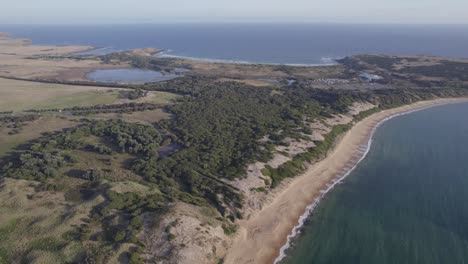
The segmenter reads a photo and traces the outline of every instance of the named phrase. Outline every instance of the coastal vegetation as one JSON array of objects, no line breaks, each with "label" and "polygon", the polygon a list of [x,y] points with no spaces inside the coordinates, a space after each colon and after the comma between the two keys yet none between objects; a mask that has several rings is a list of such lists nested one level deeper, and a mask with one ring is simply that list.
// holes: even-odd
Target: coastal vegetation
[{"label": "coastal vegetation", "polygon": [[386,77],[387,81],[410,80],[414,85],[421,86],[426,86],[452,87],[456,86],[467,87],[468,78],[467,73],[468,65],[468,61],[463,59],[456,59],[440,58],[429,56],[394,56],[372,55],[361,55],[359,56],[347,57],[339,61],[347,66],[349,70],[360,71],[371,71]]},{"label": "coastal vegetation", "polygon": [[459,62],[455,61],[441,60],[439,63],[431,65],[427,65],[412,67],[405,68],[400,71],[404,73],[417,74],[432,77],[440,77],[453,79],[461,81],[468,81],[468,62]]},{"label": "coastal vegetation", "polygon": [[[142,232],[142,213],[150,212],[162,215],[169,210],[171,204],[178,201],[200,206],[213,206],[225,220],[223,227],[226,234],[231,234],[236,229],[232,222],[242,216],[243,194],[229,182],[245,176],[247,164],[257,161],[267,161],[272,157],[275,145],[280,145],[285,138],[305,139],[310,131],[308,121],[347,112],[352,103],[358,101],[370,101],[380,107],[361,113],[361,118],[378,110],[442,96],[459,96],[465,94],[465,90],[417,89],[381,90],[372,92],[350,91],[332,91],[303,88],[301,86],[259,89],[232,82],[197,87],[199,91],[178,100],[177,104],[166,106],[166,110],[173,115],[172,119],[159,122],[154,126],[120,121],[105,121],[81,120],[82,124],[59,133],[44,136],[32,142],[27,149],[19,150],[4,159],[1,175],[17,179],[38,181],[44,185],[36,190],[62,192],[73,201],[83,202],[99,195],[105,198],[90,213],[89,227],[81,227],[69,233],[68,238],[84,242],[89,241],[108,246],[132,243],[137,248],[130,252],[141,251],[144,247],[137,238]],[[303,171],[308,164],[323,158],[333,146],[339,136],[348,129],[350,125],[337,125],[325,136],[324,140],[314,142],[315,146],[306,152],[297,155],[277,168],[267,167],[261,172],[270,179],[268,188],[274,188],[285,178],[294,177]],[[122,180],[132,180],[155,191],[116,193],[108,184]],[[182,147],[170,154],[161,156],[158,151],[161,145],[176,144]],[[87,166],[91,157],[95,161],[92,167]],[[126,173],[117,173],[116,167],[122,168]],[[266,136],[270,138],[267,143],[259,140]],[[82,111],[86,109],[76,108],[69,111]],[[88,109],[100,111],[101,107]],[[122,220],[115,224],[117,218]],[[111,110],[117,107],[108,106]]]},{"label": "coastal vegetation", "polygon": [[[158,58],[150,56],[146,56],[132,53],[133,52],[116,52],[118,53],[113,53],[105,55],[99,57],[104,63],[121,62],[125,62],[136,68],[140,68],[158,71],[167,72],[171,72],[177,66],[172,59],[166,58]],[[184,66],[189,67],[188,64]]]},{"label": "coastal vegetation", "polygon": [[4,127],[10,129],[10,131],[8,131],[8,135],[12,135],[20,133],[26,123],[37,120],[39,116],[33,115],[12,116],[7,114],[6,116],[0,116],[0,127]]},{"label": "coastal vegetation", "polygon": [[296,156],[291,160],[274,169],[270,166],[265,167],[262,171],[263,174],[271,178],[271,187],[276,187],[280,182],[286,178],[297,176],[305,170],[307,166],[306,165],[317,161],[325,157],[332,147],[336,142],[337,138],[349,129],[351,127],[348,125],[335,125],[332,129],[325,137],[323,140],[314,142],[315,146],[308,151],[300,154]]},{"label": "coastal vegetation", "polygon": [[[168,224],[163,221],[178,203],[204,209],[208,219],[197,228],[218,226],[224,235],[231,236],[237,231],[237,220],[245,218],[246,193],[235,183],[246,179],[249,165],[259,162],[265,164],[261,171],[261,185],[253,188],[259,195],[266,195],[285,179],[297,176],[311,164],[324,158],[344,133],[358,121],[378,111],[429,99],[466,96],[468,92],[464,87],[466,65],[460,62],[441,62],[437,65],[397,68],[402,62],[416,60],[376,56],[346,58],[338,66],[314,68],[283,66],[211,64],[211,69],[205,65],[178,60],[152,57],[123,51],[99,57],[86,55],[80,61],[99,61],[107,65],[120,65],[164,71],[182,67],[192,71],[182,77],[164,82],[140,84],[104,84],[72,79],[37,78],[36,82],[0,78],[1,98],[10,98],[0,108],[0,190],[1,212],[7,220],[0,223],[0,262],[27,262],[39,256],[56,263],[104,263],[110,258],[121,258],[130,263],[141,263],[149,250],[147,233],[163,226],[158,238],[173,248],[185,248],[185,243],[174,245],[180,235],[175,232],[181,224],[177,219]],[[356,77],[357,72],[371,69],[380,73],[390,84],[397,78],[403,85],[366,89]],[[323,139],[311,139],[314,133],[313,122],[346,115],[351,117],[351,122],[330,125],[330,130],[323,134]],[[316,88],[314,82],[320,77],[346,80],[353,85],[349,90],[336,87]],[[286,150],[291,140],[314,143],[302,151],[292,154]],[[154,118],[144,122],[129,115],[139,112],[155,116],[155,110],[165,111],[167,118]],[[448,78],[435,86],[404,74]],[[357,103],[370,103],[373,107],[350,116],[349,110]],[[276,82],[260,87],[247,84],[265,76],[272,77]],[[30,58],[36,60],[70,60],[74,58],[41,54]],[[279,154],[287,158],[276,166],[267,163]],[[27,236],[27,243],[15,242],[17,236]],[[29,228],[34,231],[28,236],[17,230]],[[51,129],[37,129],[41,122]],[[19,139],[14,145],[8,143],[12,138]],[[61,124],[50,127],[52,120]],[[175,254],[168,250],[165,257]],[[449,81],[460,85],[448,86]]]},{"label": "coastal vegetation", "polygon": [[73,115],[88,115],[102,113],[130,113],[134,112],[152,110],[157,109],[163,107],[163,105],[154,104],[150,103],[130,103],[116,104],[96,105],[88,107],[76,107],[66,108],[58,109],[60,108],[40,109],[32,109],[24,110],[24,112],[29,113],[36,113],[59,112],[65,112],[69,113]]}]

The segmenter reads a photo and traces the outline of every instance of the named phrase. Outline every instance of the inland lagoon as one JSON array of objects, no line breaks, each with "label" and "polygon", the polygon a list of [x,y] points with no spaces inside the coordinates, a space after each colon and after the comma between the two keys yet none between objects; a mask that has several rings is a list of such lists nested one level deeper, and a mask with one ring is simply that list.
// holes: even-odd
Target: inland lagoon
[{"label": "inland lagoon", "polygon": [[327,264],[406,263],[410,264],[467,263],[468,256],[468,103],[440,106],[396,117],[382,124],[375,132],[371,148],[367,156],[345,180],[323,200],[292,243],[292,247],[286,251],[287,256],[280,262],[291,264],[302,263]]}]

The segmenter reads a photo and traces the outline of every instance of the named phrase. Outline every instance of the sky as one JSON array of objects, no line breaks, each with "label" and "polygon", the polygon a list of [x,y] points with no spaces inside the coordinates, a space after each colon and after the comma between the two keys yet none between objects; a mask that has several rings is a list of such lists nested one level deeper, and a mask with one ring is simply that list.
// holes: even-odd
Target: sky
[{"label": "sky", "polygon": [[208,23],[237,22],[289,22],[293,23],[322,22],[345,23],[387,23],[410,24],[468,24],[468,0],[0,0],[0,24],[50,24],[135,23],[167,23],[190,22]]}]

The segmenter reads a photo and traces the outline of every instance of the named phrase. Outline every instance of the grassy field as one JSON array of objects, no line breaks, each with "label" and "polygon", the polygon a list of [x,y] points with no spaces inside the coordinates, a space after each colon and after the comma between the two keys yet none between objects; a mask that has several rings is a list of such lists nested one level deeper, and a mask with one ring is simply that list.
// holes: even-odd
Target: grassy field
[{"label": "grassy field", "polygon": [[8,241],[8,243],[0,243],[0,263],[13,263],[13,259],[21,259],[22,263],[57,263],[72,262],[76,254],[83,249],[83,245],[78,242],[66,240],[66,234],[71,231],[77,226],[84,224],[83,219],[85,219],[93,207],[102,202],[102,196],[79,204],[70,202],[64,194],[59,192],[46,192],[38,193],[34,190],[39,186],[38,182],[25,181],[5,178],[0,181],[0,241]]},{"label": "grassy field", "polygon": [[[130,224],[131,217],[127,211],[116,214],[112,211],[101,219],[95,212],[104,205],[109,205],[105,201],[109,195],[107,191],[114,193],[117,200],[116,206],[120,206],[119,196],[130,198],[129,193],[134,193],[142,196],[159,197],[163,194],[156,188],[144,183],[143,178],[129,168],[129,163],[138,156],[123,152],[108,137],[102,136],[88,135],[79,137],[84,146],[79,148],[70,148],[66,150],[73,155],[73,162],[57,170],[59,177],[54,177],[42,182],[12,179],[13,175],[5,170],[0,181],[0,263],[130,263],[126,259],[130,253],[134,251],[136,238],[141,230],[141,222],[132,221],[132,234],[135,238],[112,249],[106,241],[112,233],[109,228],[115,228]],[[44,126],[50,130],[56,130],[67,125],[79,124],[66,117],[47,116],[31,122],[21,129],[21,133],[14,135],[4,134],[9,128],[3,128],[0,138],[5,145],[0,144],[0,149],[12,148],[12,142],[20,143],[37,136],[40,132],[37,128]],[[91,145],[106,146],[111,152],[99,153],[89,147]],[[86,175],[91,171],[100,173],[92,173],[100,180],[90,181]],[[141,201],[140,206],[146,205],[145,201]],[[59,147],[52,152],[62,151]],[[8,139],[15,136],[14,140]]]},{"label": "grassy field", "polygon": [[143,102],[161,104],[166,104],[170,103],[179,96],[175,94],[166,92],[152,91],[153,92],[149,92],[147,97],[136,100],[136,102]]},{"label": "grassy field", "polygon": [[[120,94],[126,89],[121,89],[100,87],[82,86],[66,85],[42,83],[13,80],[0,78],[0,98],[2,98],[0,105],[0,111],[19,111],[31,109],[63,108],[77,106],[90,106],[100,104],[111,104],[129,102],[129,100],[120,98]],[[176,97],[175,94],[160,92],[151,92],[148,96],[132,102],[143,102],[164,104],[168,103]],[[3,98],[9,98],[5,101]]]},{"label": "grassy field", "polygon": [[138,112],[130,113],[102,113],[88,116],[94,119],[120,119],[126,122],[136,122],[146,124],[150,124],[166,119],[170,119],[170,113],[165,112],[161,109],[157,109],[155,110],[150,110]]},{"label": "grassy field", "polygon": [[118,99],[118,91],[105,88],[77,86],[70,86],[54,84],[39,83],[4,79],[0,78],[0,98],[8,98],[8,100],[2,100],[0,107],[0,111],[10,111],[8,110],[19,111],[29,109],[57,108],[77,106],[89,106],[99,104],[107,104],[116,102]]},{"label": "grassy field", "polygon": [[39,119],[29,123],[27,123],[20,133],[13,135],[7,134],[12,130],[8,128],[0,126],[0,157],[3,156],[14,149],[15,147],[28,141],[39,137],[42,133],[58,131],[62,129],[75,126],[80,123],[67,119],[61,118],[54,116],[44,116]]},{"label": "grassy field", "polygon": [[[98,169],[106,172],[105,181],[109,182],[109,189],[118,193],[136,192],[149,195],[159,193],[159,191],[137,183],[142,178],[126,168],[125,165],[129,159],[135,159],[132,155],[116,152],[111,155],[101,155],[91,151],[73,150],[76,161],[73,166],[59,170],[60,177],[50,181],[62,191],[40,189],[44,186],[37,182],[4,178],[0,179],[0,242],[0,264],[7,263],[54,263],[71,263],[75,261],[75,257],[86,252],[93,252],[94,248],[102,246],[102,242],[93,240],[84,242],[79,239],[71,239],[80,228],[85,228],[91,232],[98,233],[103,232],[101,222],[93,222],[89,217],[93,209],[105,201],[101,193],[85,199],[80,188],[88,182],[76,176],[90,169]],[[46,116],[25,125],[20,134],[10,135],[6,133],[8,128],[0,128],[0,156],[27,140],[39,137],[41,133],[55,131],[65,127],[75,126],[79,123],[64,117]],[[125,243],[117,253],[105,256],[110,257],[104,262],[97,263],[120,263],[121,253],[127,251]],[[90,136],[82,139],[87,143],[102,144],[107,143],[100,138]]]}]

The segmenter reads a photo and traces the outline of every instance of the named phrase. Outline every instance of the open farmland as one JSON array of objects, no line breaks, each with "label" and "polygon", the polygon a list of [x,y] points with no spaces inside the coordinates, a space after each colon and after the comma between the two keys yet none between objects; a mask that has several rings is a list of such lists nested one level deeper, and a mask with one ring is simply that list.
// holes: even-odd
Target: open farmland
[{"label": "open farmland", "polygon": [[[0,78],[0,98],[8,98],[8,100],[2,100],[0,107],[0,111],[18,111],[34,109],[67,108],[77,106],[83,107],[101,104],[107,104],[126,103],[130,101],[124,98],[120,94],[128,89],[86,86],[66,85],[22,81]],[[174,94],[162,92],[151,92],[145,97],[133,101],[136,102],[141,102],[162,104],[167,103],[176,97]]]}]

